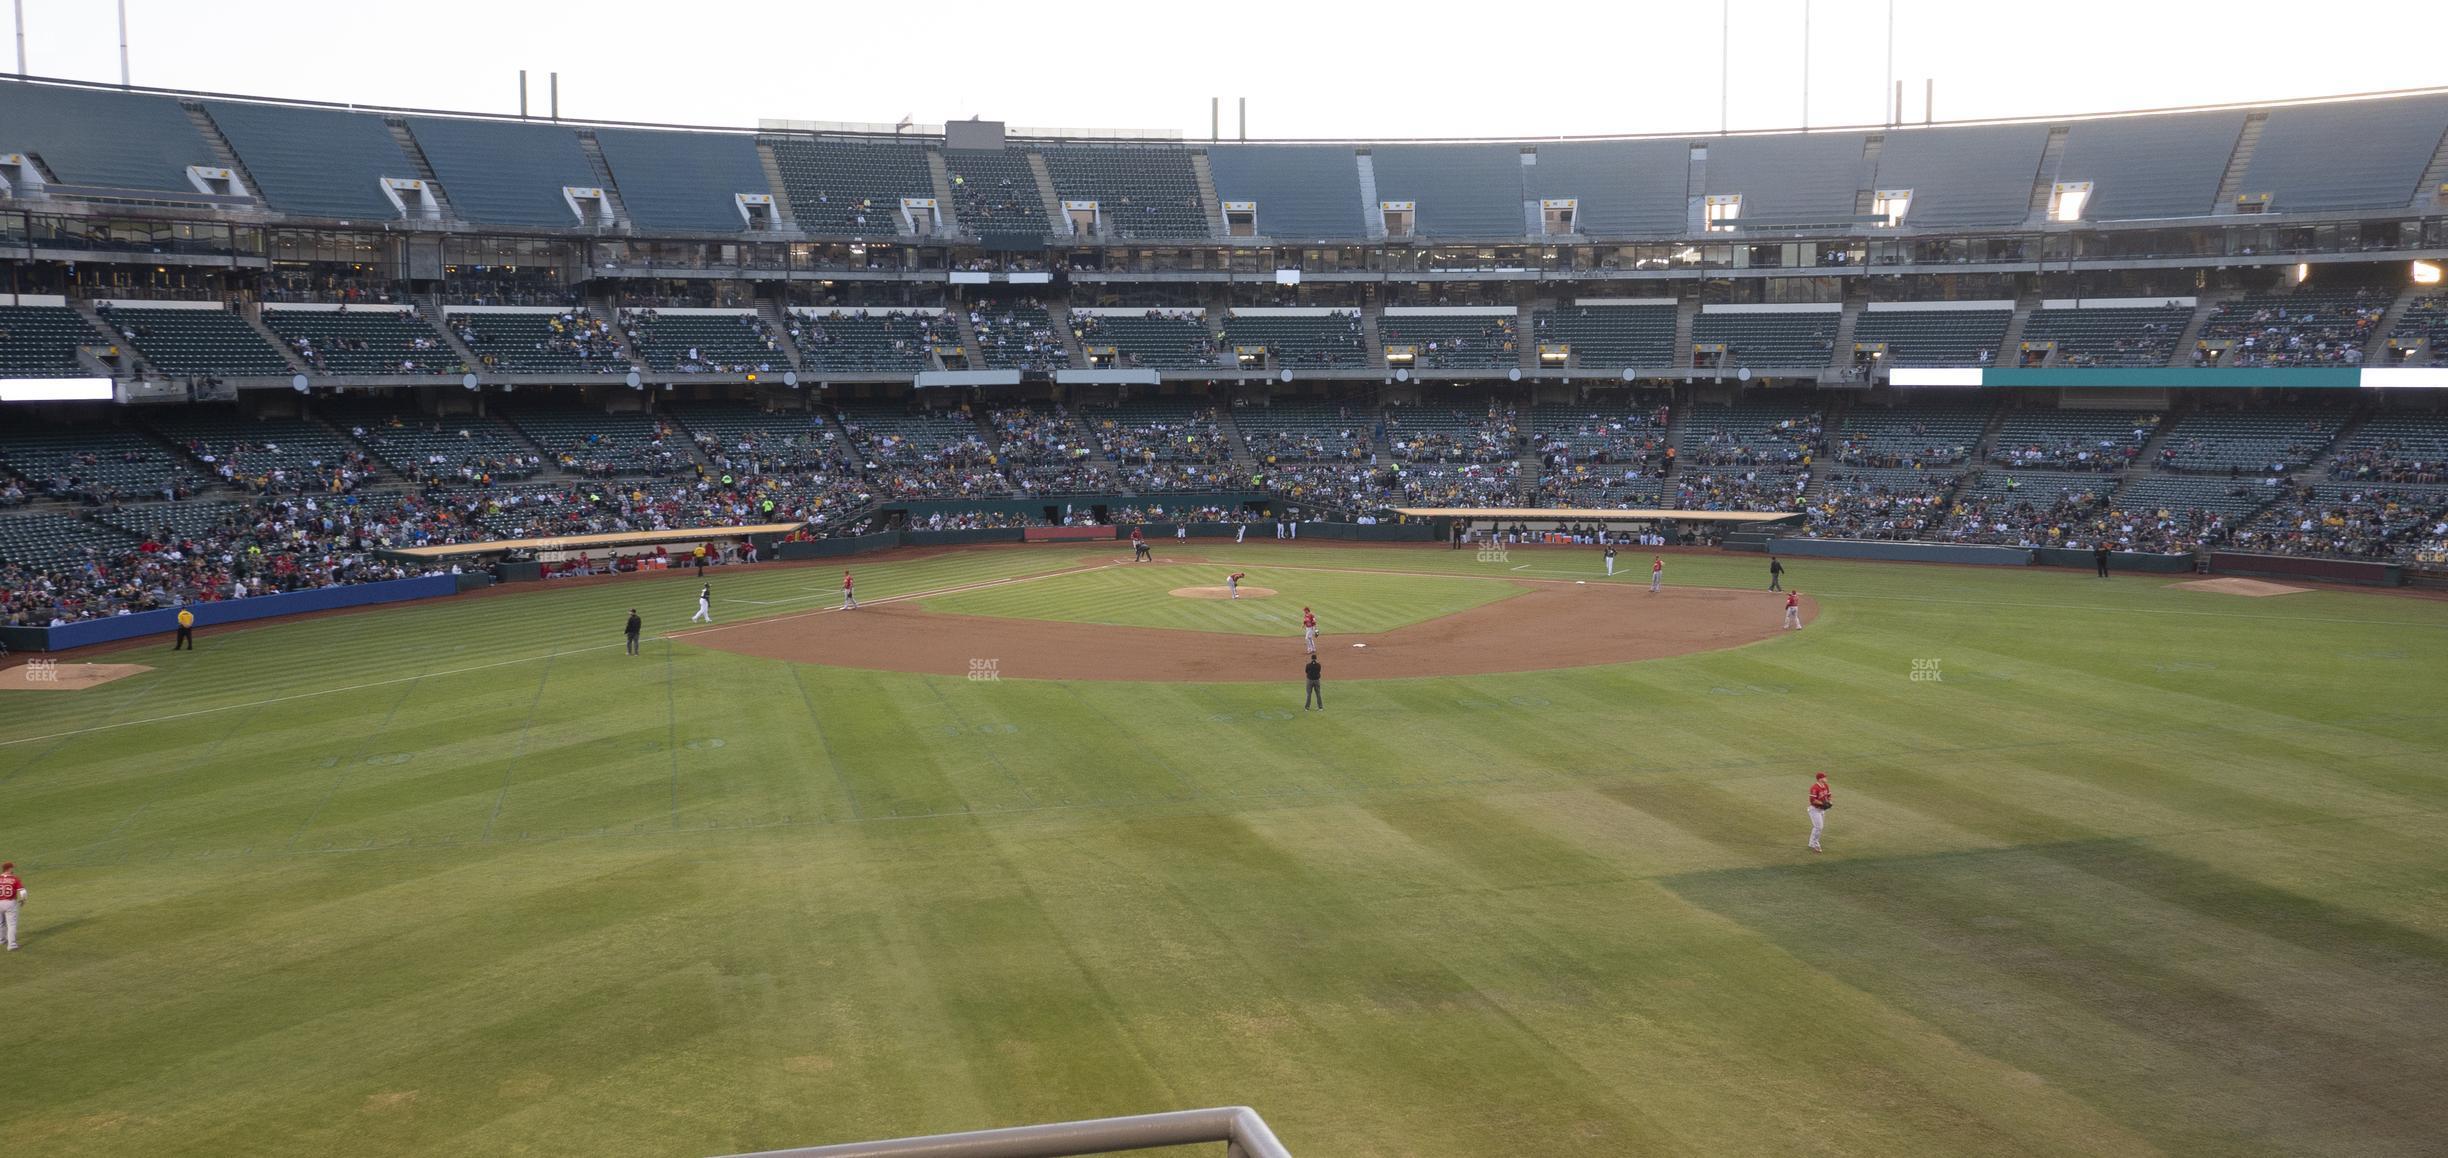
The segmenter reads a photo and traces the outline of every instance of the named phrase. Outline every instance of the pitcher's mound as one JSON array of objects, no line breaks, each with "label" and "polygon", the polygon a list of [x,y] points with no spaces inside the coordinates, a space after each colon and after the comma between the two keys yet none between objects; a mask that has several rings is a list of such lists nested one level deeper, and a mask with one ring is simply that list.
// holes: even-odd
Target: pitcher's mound
[{"label": "pitcher's mound", "polygon": [[2169,585],[2177,588],[2252,597],[2265,597],[2304,592],[2310,589],[2277,583],[2245,578],[2215,578],[2180,582]]},{"label": "pitcher's mound", "polygon": [[39,659],[0,670],[0,691],[71,691],[89,688],[152,670],[149,666],[130,664],[58,664]]},{"label": "pitcher's mound", "polygon": [[[1232,597],[1231,591],[1223,586],[1198,586],[1172,589],[1169,594],[1175,597],[1194,599],[1228,599]],[[1239,593],[1242,598],[1267,598],[1277,594],[1276,589],[1246,584],[1239,587]]]}]

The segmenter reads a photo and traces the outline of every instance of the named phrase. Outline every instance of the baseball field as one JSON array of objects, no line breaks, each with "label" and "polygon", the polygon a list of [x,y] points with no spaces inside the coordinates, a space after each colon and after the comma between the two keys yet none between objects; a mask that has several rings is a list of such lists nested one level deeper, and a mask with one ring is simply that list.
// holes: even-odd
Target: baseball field
[{"label": "baseball field", "polygon": [[[2448,601],[2364,591],[2245,595],[2161,576],[1791,561],[1809,626],[1786,632],[1760,556],[1669,555],[1665,593],[1648,595],[1648,553],[1626,552],[1612,581],[1589,548],[1401,549],[1165,542],[1146,565],[1116,543],[877,555],[854,560],[863,608],[840,613],[838,565],[717,570],[713,630],[688,623],[699,581],[689,574],[548,585],[281,623],[65,660],[144,667],[0,692],[0,852],[27,880],[22,951],[0,959],[0,1152],[27,1155],[699,1155],[1120,1113],[1249,1103],[1297,1155],[2437,1154],[2448,1067],[2448,858],[2439,847],[2448,736]],[[1302,711],[1300,608],[1319,614],[1326,711]],[[1805,792],[1817,769],[1835,786],[1823,856],[1808,852]],[[633,606],[647,622],[640,656],[625,655],[619,627]],[[1229,571],[1271,595],[1213,599]]]}]

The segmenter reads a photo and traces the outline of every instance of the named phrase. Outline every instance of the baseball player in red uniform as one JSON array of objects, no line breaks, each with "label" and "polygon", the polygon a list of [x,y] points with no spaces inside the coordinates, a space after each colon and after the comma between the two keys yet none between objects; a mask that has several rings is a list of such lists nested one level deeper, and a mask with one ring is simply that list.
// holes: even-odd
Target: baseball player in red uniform
[{"label": "baseball player in red uniform", "polygon": [[1310,608],[1303,607],[1303,625],[1306,650],[1309,654],[1315,654],[1317,649],[1318,626],[1316,617]]},{"label": "baseball player in red uniform", "polygon": [[1144,537],[1143,531],[1135,526],[1130,533],[1130,539],[1134,553],[1134,562],[1147,562],[1152,561],[1150,548]]},{"label": "baseball player in red uniform", "polygon": [[1239,598],[1238,591],[1238,583],[1243,578],[1245,573],[1237,571],[1227,575],[1227,587],[1230,598],[1237,600]]},{"label": "baseball player in red uniform", "polygon": [[1809,849],[1815,853],[1821,852],[1821,837],[1824,825],[1826,811],[1833,808],[1832,793],[1825,771],[1816,772],[1808,797],[1810,826]]},{"label": "baseball player in red uniform", "polygon": [[1789,629],[1799,629],[1803,626],[1798,604],[1798,591],[1790,591],[1785,603],[1784,616],[1784,628]]},{"label": "baseball player in red uniform", "polygon": [[14,872],[14,864],[0,862],[0,934],[4,934],[6,949],[13,952],[19,948],[18,937],[19,913],[26,890],[23,882]]},{"label": "baseball player in red uniform", "polygon": [[844,595],[844,602],[842,610],[849,610],[857,608],[854,590],[854,581],[851,571],[845,570],[842,582],[842,588]]},{"label": "baseball player in red uniform", "polygon": [[1649,590],[1653,594],[1658,593],[1662,587],[1663,564],[1662,556],[1653,556],[1651,585]]}]

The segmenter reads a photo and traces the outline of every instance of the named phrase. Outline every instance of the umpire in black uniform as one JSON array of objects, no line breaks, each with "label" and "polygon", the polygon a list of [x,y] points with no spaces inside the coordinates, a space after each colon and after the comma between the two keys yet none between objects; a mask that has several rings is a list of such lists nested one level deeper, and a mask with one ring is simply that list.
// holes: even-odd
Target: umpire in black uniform
[{"label": "umpire in black uniform", "polygon": [[2094,552],[2097,576],[2104,579],[2109,577],[2110,573],[2109,569],[2111,549],[2107,542],[2103,541],[2095,546]]},{"label": "umpire in black uniform", "polygon": [[1304,669],[1306,680],[1306,693],[1304,701],[1304,710],[1314,707],[1318,710],[1323,710],[1321,682],[1322,670],[1320,662],[1313,653],[1308,659]]},{"label": "umpire in black uniform", "polygon": [[642,621],[637,611],[632,608],[626,621],[624,632],[626,644],[626,653],[633,656],[638,655]]}]

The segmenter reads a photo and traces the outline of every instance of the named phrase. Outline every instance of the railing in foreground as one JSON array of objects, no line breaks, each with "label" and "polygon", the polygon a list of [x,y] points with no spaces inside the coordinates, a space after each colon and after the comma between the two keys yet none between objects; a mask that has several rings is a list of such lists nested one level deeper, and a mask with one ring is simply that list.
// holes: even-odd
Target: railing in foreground
[{"label": "railing in foreground", "polygon": [[731,1158],[1055,1158],[1214,1142],[1226,1143],[1226,1158],[1291,1158],[1253,1108],[1221,1107],[761,1152]]}]

